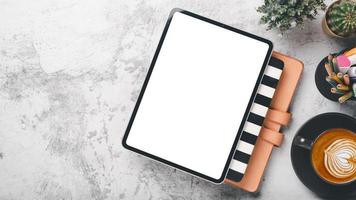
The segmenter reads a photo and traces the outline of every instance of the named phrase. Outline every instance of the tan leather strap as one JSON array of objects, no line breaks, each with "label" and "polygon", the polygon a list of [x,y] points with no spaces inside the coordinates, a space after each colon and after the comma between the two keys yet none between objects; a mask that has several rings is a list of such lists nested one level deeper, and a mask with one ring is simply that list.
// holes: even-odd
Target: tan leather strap
[{"label": "tan leather strap", "polygon": [[283,140],[284,136],[282,133],[275,131],[272,130],[264,127],[262,127],[259,137],[260,137],[266,141],[276,146],[280,146]]},{"label": "tan leather strap", "polygon": [[282,125],[286,125],[288,124],[291,117],[291,114],[287,112],[277,110],[273,109],[269,109],[266,116],[267,119],[280,124]]}]

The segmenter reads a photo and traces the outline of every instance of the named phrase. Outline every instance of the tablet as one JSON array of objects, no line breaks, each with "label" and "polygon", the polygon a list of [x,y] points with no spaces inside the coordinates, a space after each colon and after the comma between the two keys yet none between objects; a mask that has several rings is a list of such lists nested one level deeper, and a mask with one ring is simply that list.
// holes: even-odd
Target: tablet
[{"label": "tablet", "polygon": [[217,22],[184,10],[174,9],[171,13],[165,27],[146,78],[126,130],[123,140],[123,146],[128,149],[181,170],[215,183],[221,183],[225,177],[245,121],[272,51],[272,43],[268,40]]}]

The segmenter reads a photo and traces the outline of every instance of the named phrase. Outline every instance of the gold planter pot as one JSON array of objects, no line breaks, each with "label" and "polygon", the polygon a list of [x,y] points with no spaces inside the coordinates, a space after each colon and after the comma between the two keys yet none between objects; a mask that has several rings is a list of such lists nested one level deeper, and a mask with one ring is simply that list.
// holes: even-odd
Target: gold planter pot
[{"label": "gold planter pot", "polygon": [[326,17],[328,12],[329,12],[329,10],[334,4],[338,3],[343,0],[338,0],[329,5],[322,20],[322,28],[324,32],[325,33],[330,36],[332,37],[339,38],[348,38],[355,37],[355,35],[348,36],[346,37],[338,35],[332,31],[329,27],[327,23]]}]

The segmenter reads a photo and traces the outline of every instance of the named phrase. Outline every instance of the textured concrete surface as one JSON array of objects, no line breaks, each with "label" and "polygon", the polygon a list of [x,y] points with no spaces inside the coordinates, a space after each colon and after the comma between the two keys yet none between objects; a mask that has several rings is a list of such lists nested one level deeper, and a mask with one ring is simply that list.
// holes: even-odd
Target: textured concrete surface
[{"label": "textured concrete surface", "polygon": [[[315,21],[306,23],[304,30],[297,30],[282,36],[276,31],[265,31],[265,27],[258,24],[259,15],[254,11],[261,1],[239,0],[211,0],[207,1],[171,0],[144,1],[140,0],[121,1],[109,0],[98,1],[86,0],[58,0],[52,1],[0,0],[0,196],[0,200],[21,199],[171,199],[287,199],[318,199],[309,190],[302,185],[293,172],[289,155],[291,140],[296,131],[306,120],[319,113],[334,111],[346,113],[356,117],[355,104],[350,103],[341,106],[322,97],[315,87],[313,78],[316,65],[323,56],[351,44],[330,39],[322,33],[320,22],[321,16]],[[149,160],[123,149],[121,142],[122,137],[169,11],[175,7],[184,8],[241,29],[265,36],[273,41],[277,50],[301,59],[305,64],[305,70],[291,110],[294,114],[292,123],[285,129],[286,139],[282,147],[274,152],[260,191],[254,195],[226,185],[214,185]]]}]

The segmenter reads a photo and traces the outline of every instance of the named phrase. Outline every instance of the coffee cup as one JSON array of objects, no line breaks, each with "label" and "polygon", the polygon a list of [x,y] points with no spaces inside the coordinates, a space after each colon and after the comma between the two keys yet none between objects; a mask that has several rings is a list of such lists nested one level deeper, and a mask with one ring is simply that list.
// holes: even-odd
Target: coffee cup
[{"label": "coffee cup", "polygon": [[[327,171],[326,167],[322,166],[325,171],[321,171],[316,164],[317,163],[324,165],[324,152],[335,152],[335,146],[329,148],[333,142],[340,138],[344,139],[343,134],[338,133],[339,131],[344,132],[350,137],[351,141],[355,141],[354,137],[356,133],[356,120],[354,117],[340,113],[331,112],[317,115],[305,122],[295,134],[291,147],[291,160],[294,171],[299,179],[307,188],[316,193],[320,197],[332,199],[345,199],[356,196],[356,182],[350,174],[345,174],[349,179],[339,179],[335,180],[329,176],[333,176],[329,173],[327,177],[320,173]],[[340,140],[332,145],[336,145],[336,151],[340,146]],[[328,156],[326,160],[327,161],[331,158],[336,158]],[[345,157],[341,157],[342,161],[345,161]],[[320,160],[312,160],[317,158],[318,156]],[[325,140],[330,142],[328,143],[324,143]],[[329,168],[335,165],[330,165]],[[313,152],[315,153],[313,158]],[[343,173],[341,176],[345,176]]]},{"label": "coffee cup", "polygon": [[356,134],[350,130],[342,128],[334,128],[323,131],[319,136],[314,139],[309,139],[305,137],[301,136],[296,136],[293,142],[294,145],[304,148],[310,152],[310,161],[316,174],[322,179],[327,182],[333,184],[337,185],[348,184],[356,180]]}]

